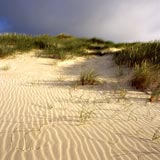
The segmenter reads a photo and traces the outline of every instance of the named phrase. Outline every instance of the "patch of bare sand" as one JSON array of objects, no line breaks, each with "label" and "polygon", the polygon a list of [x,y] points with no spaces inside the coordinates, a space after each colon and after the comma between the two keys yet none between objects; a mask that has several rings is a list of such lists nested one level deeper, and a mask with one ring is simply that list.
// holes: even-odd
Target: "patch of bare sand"
[{"label": "patch of bare sand", "polygon": [[[130,69],[123,69],[123,75],[120,76],[119,69],[112,60],[112,56],[108,55],[100,57],[80,58],[76,58],[72,60],[61,61],[44,58],[38,58],[31,54],[17,56],[13,59],[6,59],[0,60],[1,66],[8,65],[11,67],[7,70],[0,70],[0,132],[0,142],[1,146],[0,153],[0,159],[11,160],[9,159],[20,160],[26,159],[29,160],[51,160],[55,159],[68,160],[79,160],[83,159],[94,160],[126,160],[143,160],[158,160],[160,155],[160,144],[157,138],[160,134],[158,129],[160,125],[160,112],[158,104],[146,102],[148,95],[136,91],[129,87]],[[107,82],[93,86],[73,86],[81,71],[85,70],[88,68],[95,69],[101,78]]]}]

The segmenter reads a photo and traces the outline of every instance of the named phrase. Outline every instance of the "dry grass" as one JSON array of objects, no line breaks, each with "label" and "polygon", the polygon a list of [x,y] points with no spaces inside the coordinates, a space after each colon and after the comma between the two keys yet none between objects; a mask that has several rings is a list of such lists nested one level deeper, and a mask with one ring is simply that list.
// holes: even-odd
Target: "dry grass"
[{"label": "dry grass", "polygon": [[83,71],[81,72],[79,80],[81,85],[93,85],[98,83],[99,82],[98,78],[98,74],[92,69],[87,69],[89,70]]},{"label": "dry grass", "polygon": [[157,87],[157,86],[160,82],[160,78],[158,72],[154,66],[152,65],[151,65],[145,61],[146,62],[144,62],[140,65],[135,65],[134,71],[134,75],[132,81],[132,86],[134,86],[138,89],[140,89],[144,90],[144,89]]}]

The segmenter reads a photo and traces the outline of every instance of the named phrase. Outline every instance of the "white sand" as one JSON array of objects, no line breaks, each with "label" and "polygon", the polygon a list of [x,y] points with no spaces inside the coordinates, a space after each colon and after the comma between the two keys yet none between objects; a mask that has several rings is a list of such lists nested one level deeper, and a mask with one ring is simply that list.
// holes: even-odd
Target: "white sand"
[{"label": "white sand", "polygon": [[[150,103],[145,100],[150,96],[140,92],[136,91],[129,87],[128,82],[130,78],[130,70],[125,69],[124,76],[118,77],[118,67],[113,63],[111,55],[99,57],[85,58],[77,58],[73,60],[61,61],[44,58],[38,58],[33,56],[33,54],[27,54],[18,56],[12,59],[9,58],[0,60],[0,151],[0,160],[75,160],[159,160],[160,154],[160,144],[159,139],[153,140],[153,136],[156,130],[155,136],[160,136],[160,132],[157,130],[160,126],[160,105],[157,103]],[[88,68],[94,68],[102,79],[106,81],[106,83],[93,86],[76,86],[75,81],[78,77],[81,71],[85,70]],[[91,112],[90,118],[84,121],[79,117],[82,110]],[[9,66],[8,70],[3,70],[3,66]],[[80,119],[85,123],[80,124]]]}]

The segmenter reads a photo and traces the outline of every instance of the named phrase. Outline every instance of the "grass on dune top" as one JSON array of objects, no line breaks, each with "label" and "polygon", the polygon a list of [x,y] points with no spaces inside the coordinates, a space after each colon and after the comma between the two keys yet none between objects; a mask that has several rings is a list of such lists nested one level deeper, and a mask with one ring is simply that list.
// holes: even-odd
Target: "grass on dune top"
[{"label": "grass on dune top", "polygon": [[62,34],[56,36],[44,35],[34,36],[22,34],[4,34],[0,35],[0,57],[5,57],[13,54],[18,51],[19,52],[29,51],[33,49],[40,49],[43,51],[40,56],[43,56],[55,58],[64,59],[70,56],[83,55],[87,55],[86,50],[89,49],[98,50],[106,48],[108,48],[114,45],[114,43],[110,41],[104,41],[100,39],[94,38],[89,39],[85,38],[77,38],[73,36]]}]

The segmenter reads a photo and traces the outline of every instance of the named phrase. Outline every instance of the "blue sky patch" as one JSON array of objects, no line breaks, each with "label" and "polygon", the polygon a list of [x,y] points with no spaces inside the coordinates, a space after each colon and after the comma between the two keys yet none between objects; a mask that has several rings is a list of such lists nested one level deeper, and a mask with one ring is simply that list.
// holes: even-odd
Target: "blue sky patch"
[{"label": "blue sky patch", "polygon": [[9,27],[10,29],[9,23],[8,23],[6,18],[2,17],[0,17],[0,32],[4,32],[8,31]]}]

